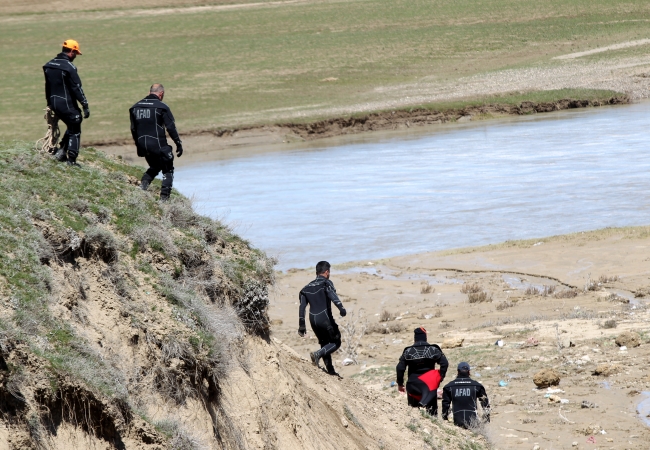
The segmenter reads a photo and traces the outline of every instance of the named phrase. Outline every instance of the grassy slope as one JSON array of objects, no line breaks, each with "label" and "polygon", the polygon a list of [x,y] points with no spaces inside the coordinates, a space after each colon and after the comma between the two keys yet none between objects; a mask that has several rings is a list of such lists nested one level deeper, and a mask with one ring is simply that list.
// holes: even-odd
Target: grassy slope
[{"label": "grassy slope", "polygon": [[[172,338],[193,363],[217,374],[222,373],[228,350],[228,336],[220,335],[219,312],[212,309],[210,299],[234,306],[245,326],[255,333],[255,323],[246,321],[252,317],[235,306],[251,291],[272,281],[272,261],[232,233],[220,223],[194,214],[188,201],[175,192],[170,203],[161,204],[157,201],[158,181],[150,193],[142,191],[132,183],[142,171],[92,149],[85,149],[81,158],[82,168],[72,169],[40,154],[21,143],[0,143],[0,346],[0,398],[7,381],[19,376],[25,368],[11,366],[6,370],[5,360],[12,347],[18,345],[45,362],[45,373],[56,393],[57,380],[67,377],[85,385],[92,392],[133,405],[138,394],[118,365],[100,355],[82,335],[88,319],[78,314],[77,306],[69,306],[72,316],[58,305],[66,302],[66,289],[72,278],[89,277],[75,261],[87,260],[102,268],[101,283],[111,286],[109,297],[116,295],[123,315],[135,331],[156,314],[170,335],[154,337],[161,343]],[[152,309],[150,291],[167,300],[169,307]],[[85,242],[76,253],[69,251],[70,236],[78,236]],[[86,299],[85,287],[73,284],[77,291],[72,293],[82,301]],[[63,273],[67,279],[54,279]]]},{"label": "grassy slope", "polygon": [[[435,0],[347,0],[186,14],[123,17],[100,13],[79,13],[74,20],[60,14],[25,16],[1,23],[0,32],[0,75],[4,81],[0,87],[0,138],[37,138],[42,132],[43,83],[40,66],[56,53],[59,41],[71,35],[81,42],[84,54],[77,62],[92,107],[92,117],[83,128],[85,141],[128,137],[127,108],[144,95],[151,82],[163,82],[168,88],[167,100],[176,114],[181,131],[250,123],[249,115],[265,111],[268,123],[279,113],[301,109],[309,118],[316,118],[323,109],[380,100],[382,95],[376,88],[425,80],[433,82],[504,68],[556,63],[549,59],[553,56],[645,37],[650,4],[643,0]],[[339,79],[333,82],[321,81],[331,77]],[[535,94],[525,97],[536,100]]]}]

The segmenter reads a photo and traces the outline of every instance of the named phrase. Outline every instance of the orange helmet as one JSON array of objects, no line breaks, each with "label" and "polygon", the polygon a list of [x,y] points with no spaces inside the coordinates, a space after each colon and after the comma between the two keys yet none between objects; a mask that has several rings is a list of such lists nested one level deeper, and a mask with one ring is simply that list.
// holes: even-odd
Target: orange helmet
[{"label": "orange helmet", "polygon": [[72,39],[64,40],[63,47],[74,51],[81,56],[82,54],[80,51],[79,45],[77,41]]}]

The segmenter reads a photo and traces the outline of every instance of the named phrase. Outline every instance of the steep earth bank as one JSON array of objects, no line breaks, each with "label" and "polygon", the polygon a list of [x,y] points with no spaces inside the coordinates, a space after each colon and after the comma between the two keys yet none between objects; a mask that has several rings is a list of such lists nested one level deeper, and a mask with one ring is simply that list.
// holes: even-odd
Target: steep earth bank
[{"label": "steep earth bank", "polygon": [[195,214],[188,200],[174,192],[169,202],[158,203],[158,180],[147,193],[139,188],[140,170],[92,149],[82,149],[79,169],[66,166],[21,144],[0,144],[0,381],[0,449],[330,449],[447,448],[485,448],[486,439],[434,421],[404,407],[389,396],[367,390],[352,380],[338,380],[321,372],[272,336],[268,315],[268,288],[274,284],[273,261],[218,222]]}]

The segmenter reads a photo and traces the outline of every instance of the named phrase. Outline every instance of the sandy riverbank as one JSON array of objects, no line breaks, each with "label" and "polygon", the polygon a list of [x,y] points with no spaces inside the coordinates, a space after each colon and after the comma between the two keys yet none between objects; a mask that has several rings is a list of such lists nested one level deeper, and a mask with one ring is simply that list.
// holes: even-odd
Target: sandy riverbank
[{"label": "sandy riverbank", "polygon": [[[497,448],[556,448],[592,448],[591,439],[600,448],[642,448],[650,437],[650,429],[643,425],[635,409],[650,387],[646,367],[650,360],[649,325],[650,313],[646,306],[650,272],[648,265],[650,242],[650,227],[603,230],[529,241],[511,242],[487,247],[398,257],[380,261],[364,261],[335,267],[332,278],[345,305],[352,314],[338,322],[344,327],[362,310],[369,329],[361,340],[357,365],[342,367],[343,351],[336,354],[337,365],[346,377],[353,377],[370,388],[398,393],[388,385],[395,379],[394,368],[403,347],[411,342],[413,328],[421,324],[429,330],[430,341],[442,344],[446,340],[463,339],[462,346],[445,350],[452,366],[463,360],[468,361],[493,400],[494,412],[490,431]],[[317,346],[312,334],[304,340],[297,336],[297,298],[300,288],[314,277],[311,270],[293,270],[280,275],[271,312],[275,335],[304,355]],[[541,368],[554,368],[562,375],[558,395],[569,403],[551,403],[545,396],[546,390],[536,390],[531,378]],[[641,345],[622,351],[614,341],[624,331],[639,332]],[[462,286],[477,283],[492,301],[469,303]],[[608,376],[593,375],[600,364],[614,364],[614,373]],[[594,408],[581,408],[582,402],[598,405]],[[544,285],[555,292],[543,296]],[[379,322],[383,311],[391,320]],[[502,347],[493,345],[500,338],[506,344]],[[498,387],[499,380],[507,382],[507,387]],[[584,288],[592,282],[591,290]]]}]

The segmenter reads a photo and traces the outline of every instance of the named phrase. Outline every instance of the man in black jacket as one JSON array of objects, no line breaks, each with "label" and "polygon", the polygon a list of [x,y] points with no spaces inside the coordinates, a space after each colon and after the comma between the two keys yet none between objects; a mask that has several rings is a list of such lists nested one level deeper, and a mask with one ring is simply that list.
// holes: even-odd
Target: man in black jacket
[{"label": "man in black jacket", "polygon": [[470,378],[470,368],[469,364],[465,362],[461,362],[458,366],[458,373],[457,378],[446,385],[443,390],[442,411],[442,417],[444,421],[448,419],[449,410],[451,405],[453,409],[453,417],[455,425],[465,428],[470,428],[480,423],[478,418],[477,407],[477,400],[480,402],[483,410],[483,418],[484,422],[489,422],[490,418],[490,407],[488,398],[484,387],[478,382]]},{"label": "man in black jacket", "polygon": [[183,152],[182,143],[176,129],[174,118],[168,105],[162,102],[164,95],[164,87],[160,84],[153,84],[150,89],[150,94],[130,108],[131,131],[137,150],[137,156],[146,158],[149,168],[143,175],[141,182],[141,188],[146,191],[154,178],[162,171],[163,180],[159,198],[164,201],[168,200],[172,189],[174,168],[173,163],[174,155],[171,147],[167,142],[165,128],[176,145],[176,154],[179,158]]},{"label": "man in black jacket", "polygon": [[332,314],[331,303],[334,303],[339,310],[341,317],[346,316],[346,311],[336,293],[333,283],[329,280],[330,274],[330,264],[326,261],[320,261],[316,266],[316,272],[317,278],[306,286],[300,291],[299,326],[298,332],[301,337],[306,335],[305,315],[306,305],[310,306],[309,315],[310,323],[322,349],[309,354],[314,365],[319,366],[319,361],[322,357],[328,374],[338,376],[333,366],[331,354],[341,347],[341,334]]},{"label": "man in black jacket", "polygon": [[46,100],[48,107],[53,110],[57,117],[65,123],[67,127],[66,131],[60,144],[60,148],[56,151],[55,156],[59,161],[67,161],[69,165],[78,166],[76,162],[79,153],[82,116],[77,102],[81,104],[83,109],[83,118],[87,119],[90,114],[88,102],[83,91],[81,81],[77,73],[77,69],[72,63],[77,55],[82,55],[77,41],[70,39],[63,43],[62,52],[53,59],[43,66],[45,81]]},{"label": "man in black jacket", "polygon": [[[448,360],[438,345],[428,343],[425,329],[421,327],[414,330],[414,345],[405,348],[396,367],[398,388],[401,393],[406,392],[409,406],[426,408],[427,412],[433,416],[437,416],[438,405],[437,400],[437,390],[439,385],[444,378],[448,368]],[[408,367],[408,376],[406,386],[404,386],[404,374]],[[439,371],[434,369],[437,363],[440,367]]]}]

